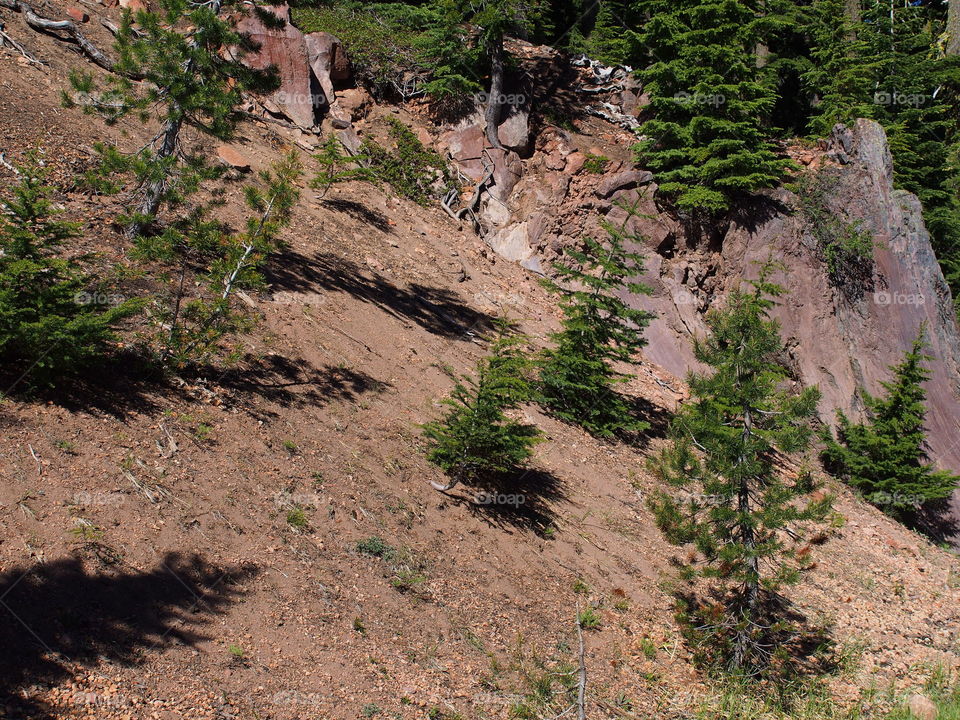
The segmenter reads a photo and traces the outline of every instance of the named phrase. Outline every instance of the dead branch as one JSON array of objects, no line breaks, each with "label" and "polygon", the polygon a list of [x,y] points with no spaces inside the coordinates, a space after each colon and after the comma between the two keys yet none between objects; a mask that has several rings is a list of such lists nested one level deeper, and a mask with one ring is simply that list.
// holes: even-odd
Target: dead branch
[{"label": "dead branch", "polygon": [[59,33],[66,33],[69,41],[77,44],[85,55],[96,64],[109,71],[113,71],[115,63],[85,37],[74,22],[67,20],[56,21],[44,17],[36,13],[30,5],[20,0],[0,0],[0,6],[9,9],[22,13],[27,24],[35,30],[51,34],[61,40],[65,40]]},{"label": "dead branch", "polygon": [[8,46],[16,50],[25,58],[32,63],[43,66],[44,62],[38,59],[21,44],[9,36],[4,30],[4,26],[0,22],[0,47]]},{"label": "dead branch", "polygon": [[579,664],[578,687],[577,704],[578,720],[586,720],[585,707],[585,703],[587,676],[585,662],[585,649],[582,629],[580,620],[579,601],[577,604],[577,614],[575,619],[579,648]]}]

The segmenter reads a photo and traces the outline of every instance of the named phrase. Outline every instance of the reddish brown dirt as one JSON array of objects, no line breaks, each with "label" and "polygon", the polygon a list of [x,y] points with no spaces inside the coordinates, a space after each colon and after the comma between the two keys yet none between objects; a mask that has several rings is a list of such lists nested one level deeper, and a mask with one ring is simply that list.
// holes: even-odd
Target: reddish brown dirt
[{"label": "reddish brown dirt", "polygon": [[[511,705],[532,689],[526,680],[539,662],[572,662],[576,604],[597,604],[603,624],[586,636],[591,718],[619,716],[610,706],[627,697],[636,716],[682,717],[704,690],[673,625],[664,584],[674,550],[663,542],[642,502],[654,483],[643,468],[647,450],[604,444],[531,410],[527,413],[548,435],[524,484],[524,511],[513,514],[475,503],[473,490],[459,487],[446,498],[428,485],[442,475],[423,458],[417,425],[434,417],[455,373],[468,371],[484,350],[475,337],[492,314],[506,308],[537,339],[557,325],[554,305],[528,273],[482,252],[482,244],[444,216],[358,184],[331,191],[335,204],[321,204],[305,191],[283,253],[271,261],[269,291],[251,299],[264,320],[242,343],[250,358],[233,370],[166,384],[118,377],[106,390],[75,389],[72,403],[8,397],[0,407],[0,631],[7,718],[357,718],[381,708],[384,717],[508,717]],[[870,682],[919,683],[919,663],[958,663],[958,561],[837,489],[844,522],[814,554],[817,565],[793,597],[812,619],[832,622],[841,643],[866,643],[858,672],[835,682],[846,696]],[[22,65],[12,50],[0,50],[0,142],[9,159],[41,145],[62,179],[90,161],[84,146],[111,137],[132,145],[144,132],[132,125],[110,129],[56,103],[70,67],[85,65],[67,46],[23,28],[21,17],[2,11],[9,32],[51,63],[47,68]],[[106,221],[115,201],[65,195],[70,214],[86,221],[85,248],[118,260],[127,248]],[[290,144],[284,129],[249,123],[238,146],[258,170]],[[680,382],[645,364],[628,390],[669,411],[681,396]],[[358,553],[357,542],[375,535],[404,553],[394,564],[410,583],[405,587],[389,562]],[[297,530],[286,521],[293,503],[303,508],[308,526]],[[93,21],[89,35],[105,47],[110,39]],[[235,213],[240,194],[237,182],[226,193]]]}]

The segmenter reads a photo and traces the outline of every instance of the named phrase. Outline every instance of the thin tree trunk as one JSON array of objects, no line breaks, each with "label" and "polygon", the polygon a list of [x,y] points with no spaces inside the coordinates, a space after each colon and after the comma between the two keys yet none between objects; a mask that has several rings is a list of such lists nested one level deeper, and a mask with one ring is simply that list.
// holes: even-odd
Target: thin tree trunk
[{"label": "thin tree trunk", "polygon": [[[154,217],[163,199],[167,186],[167,176],[164,172],[163,177],[149,182],[144,189],[144,197],[136,210],[138,217],[127,229],[127,235],[132,238],[141,233],[144,223],[141,217]],[[167,120],[162,133],[163,141],[155,156],[157,161],[162,161],[170,157],[176,152],[180,130],[182,129],[182,119],[176,109],[174,111],[178,116]]]},{"label": "thin tree trunk", "polygon": [[946,26],[947,38],[946,53],[948,56],[953,55],[960,55],[960,0],[949,0],[948,8],[947,27]]},{"label": "thin tree trunk", "polygon": [[861,21],[861,0],[844,0],[844,18],[849,27],[848,40],[852,41],[856,40],[857,30]]},{"label": "thin tree trunk", "polygon": [[498,127],[500,119],[503,96],[504,70],[504,60],[503,35],[498,35],[491,43],[489,50],[491,69],[491,77],[490,88],[485,115],[487,139],[494,148],[503,149],[498,134]]},{"label": "thin tree trunk", "polygon": [[[741,518],[740,523],[740,531],[742,543],[751,556],[748,560],[748,577],[746,581],[747,619],[750,624],[754,623],[759,603],[759,562],[754,553],[756,541],[753,526]],[[750,627],[740,629],[736,640],[735,663],[738,667],[742,667],[746,657],[750,640]],[[750,408],[744,408],[744,425],[741,437],[744,449],[739,461],[741,465],[746,462],[746,447],[752,436],[752,413]],[[746,479],[741,479],[738,497],[738,510],[742,516],[750,513],[750,488]]]}]

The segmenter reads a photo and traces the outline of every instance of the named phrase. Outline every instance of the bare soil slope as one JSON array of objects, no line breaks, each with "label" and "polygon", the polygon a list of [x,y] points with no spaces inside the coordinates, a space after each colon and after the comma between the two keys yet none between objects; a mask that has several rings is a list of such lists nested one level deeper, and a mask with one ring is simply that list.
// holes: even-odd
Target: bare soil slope
[{"label": "bare soil slope", "polygon": [[[658,445],[664,415],[683,397],[682,382],[647,364],[627,390],[652,402],[653,432],[646,449],[607,445],[529,409],[550,440],[539,447],[535,468],[510,490],[526,498],[520,507],[476,503],[477,488],[459,488],[446,498],[427,482],[443,478],[422,456],[418,424],[434,417],[455,373],[468,371],[484,350],[477,338],[495,315],[506,309],[538,339],[558,324],[554,305],[528,272],[494,257],[478,240],[439,211],[396,200],[365,184],[335,189],[325,204],[305,192],[284,251],[270,262],[270,292],[251,299],[264,321],[242,341],[248,356],[237,368],[212,370],[202,378],[166,380],[105,368],[100,384],[69,388],[66,400],[6,398],[0,408],[0,718],[354,718],[379,714],[401,718],[506,717],[546,666],[574,661],[576,607],[594,603],[603,623],[586,637],[590,718],[625,716],[617,702],[639,717],[684,717],[704,689],[676,632],[663,585],[674,550],[662,541],[642,501],[652,482],[644,469],[645,454]],[[837,489],[844,522],[814,553],[818,564],[795,594],[798,609],[814,620],[833,622],[839,642],[865,645],[856,674],[835,681],[848,696],[869,682],[919,683],[915,664],[960,661],[958,560]],[[58,106],[69,68],[86,64],[63,44],[25,29],[21,17],[3,10],[7,31],[51,64],[26,65],[9,48],[0,52],[0,145],[9,160],[41,145],[61,178],[90,164],[89,144],[112,136],[134,147],[146,134],[135,125],[111,128]],[[85,248],[101,253],[105,265],[122,257],[126,247],[108,223],[115,201],[69,192],[62,199],[70,215],[86,222]],[[277,126],[249,123],[238,146],[256,170],[274,160],[294,139]],[[378,537],[395,550],[381,558],[357,550],[375,548]],[[106,47],[110,36],[90,22],[89,36]],[[294,506],[304,510],[306,528],[287,521]],[[225,191],[236,212],[240,184]]]}]

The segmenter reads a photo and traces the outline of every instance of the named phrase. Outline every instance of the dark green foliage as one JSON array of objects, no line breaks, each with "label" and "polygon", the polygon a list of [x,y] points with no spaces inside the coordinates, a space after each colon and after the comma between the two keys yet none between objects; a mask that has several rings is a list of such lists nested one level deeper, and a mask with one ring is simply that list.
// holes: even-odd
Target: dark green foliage
[{"label": "dark green foliage", "polygon": [[509,472],[525,464],[532,454],[532,448],[542,437],[537,427],[510,419],[506,413],[529,401],[532,394],[530,379],[532,363],[527,353],[526,339],[513,333],[507,322],[501,322],[498,333],[487,356],[478,365],[475,378],[466,377],[455,385],[452,395],[443,402],[450,408],[442,418],[424,426],[424,434],[429,442],[428,459],[446,472],[451,478],[448,488],[462,482],[469,482]]},{"label": "dark green foliage", "polygon": [[368,139],[361,147],[361,151],[368,160],[372,174],[378,179],[390,185],[399,195],[425,205],[433,198],[441,197],[455,185],[445,161],[433,150],[425,147],[413,132],[399,120],[391,119],[389,135],[395,146],[393,149],[387,149]]},{"label": "dark green foliage", "polygon": [[762,122],[771,113],[776,97],[756,66],[756,46],[761,37],[759,22],[751,3],[728,0],[642,0],[637,4],[650,16],[639,37],[651,55],[650,64],[639,73],[650,96],[649,117],[639,131],[648,138],[636,146],[638,161],[656,172],[660,195],[682,213],[700,217],[720,214],[730,210],[732,201],[761,189],[778,186],[791,162],[778,156],[766,138]]},{"label": "dark green foliage", "polygon": [[[280,246],[280,232],[290,221],[292,211],[299,197],[298,184],[302,170],[297,155],[293,151],[269,171],[260,172],[260,184],[245,187],[245,198],[250,213],[243,231],[232,233],[225,232],[221,224],[208,218],[206,209],[200,208],[165,228],[161,234],[138,239],[136,253],[140,259],[169,264],[174,270],[166,291],[158,296],[150,311],[150,318],[156,330],[149,339],[163,364],[178,367],[209,359],[218,352],[225,337],[249,326],[248,316],[236,306],[236,290],[259,290],[263,283],[261,267],[267,255]],[[192,269],[203,268],[197,277],[191,278]]]},{"label": "dark green foliage", "polygon": [[936,470],[928,463],[925,450],[924,405],[926,395],[923,385],[930,373],[922,364],[931,358],[924,354],[925,344],[922,330],[901,363],[891,368],[894,379],[882,383],[885,393],[884,397],[874,397],[864,391],[867,414],[867,422],[854,424],[842,412],[838,412],[837,439],[828,434],[823,459],[828,470],[860,491],[866,499],[897,518],[909,521],[921,504],[947,498],[960,482],[960,477],[945,471]]},{"label": "dark green foliage", "polygon": [[56,218],[58,213],[50,199],[53,189],[46,184],[45,171],[34,158],[20,170],[19,181],[8,196],[0,201],[0,357],[0,363],[29,375],[28,384],[52,385],[69,374],[104,358],[115,341],[113,329],[120,320],[134,313],[141,305],[136,301],[122,301],[101,287],[78,267],[78,259],[68,259],[60,254],[64,243],[80,236],[80,225]]},{"label": "dark green foliage", "polygon": [[644,431],[649,425],[636,417],[629,401],[616,391],[616,386],[633,377],[618,370],[614,365],[636,363],[635,355],[646,343],[641,334],[653,317],[650,313],[630,307],[621,297],[621,293],[649,294],[651,290],[634,279],[643,273],[643,257],[627,246],[642,246],[643,238],[627,229],[640,212],[635,204],[618,206],[627,214],[619,226],[605,220],[602,224],[608,236],[603,242],[586,236],[580,249],[568,248],[563,261],[555,265],[557,279],[544,282],[548,290],[560,296],[563,329],[550,337],[555,346],[543,352],[539,380],[541,399],[545,406],[560,419],[579,425],[593,435],[610,438],[620,434]]},{"label": "dark green foliage", "polygon": [[790,478],[776,466],[777,453],[799,453],[809,448],[820,394],[814,387],[795,394],[783,389],[787,374],[777,359],[785,351],[778,324],[768,314],[783,290],[768,279],[775,265],[766,264],[751,291],[734,290],[723,309],[708,314],[709,337],[695,341],[695,359],[712,370],[709,374],[692,373],[688,379],[691,397],[671,423],[672,444],[651,463],[664,487],[648,503],[665,538],[674,545],[692,545],[695,550],[682,565],[682,579],[706,578],[712,599],[704,604],[689,597],[680,604],[680,618],[700,660],[748,676],[762,672],[781,659],[783,638],[790,633],[784,617],[774,610],[778,588],[799,581],[798,565],[803,561],[784,533],[804,522],[823,520],[830,508],[830,497],[812,502],[813,480],[807,471]]},{"label": "dark green foliage", "polygon": [[333,185],[342,182],[356,180],[372,180],[376,177],[371,170],[361,165],[367,159],[362,155],[352,156],[342,153],[343,144],[332,134],[323,144],[320,151],[315,157],[320,169],[311,182],[311,186],[320,191],[319,196],[323,198]]},{"label": "dark green foliage", "polygon": [[895,180],[898,186],[916,194],[923,204],[925,218],[937,255],[955,295],[960,291],[960,202],[957,191],[960,169],[950,158],[960,136],[960,58],[944,58],[940,44],[945,18],[935,3],[880,5],[865,4],[860,22],[843,21],[842,0],[821,0],[815,3],[811,31],[813,42],[811,53],[816,62],[804,78],[809,92],[821,100],[809,120],[809,131],[820,136],[828,134],[836,121],[848,124],[858,117],[874,118],[886,128],[894,161]]},{"label": "dark green foliage", "polygon": [[639,54],[640,48],[639,34],[633,29],[637,27],[637,15],[631,8],[632,3],[621,0],[605,0],[598,5],[594,23],[583,43],[583,50],[590,57],[609,65],[625,65],[632,64]]},{"label": "dark green foliage", "polygon": [[606,169],[610,161],[607,157],[600,155],[595,155],[591,153],[586,153],[586,159],[583,165],[583,169],[587,172],[593,174],[602,174]]},{"label": "dark green foliage", "polygon": [[275,88],[276,76],[247,68],[239,59],[250,46],[249,40],[236,32],[231,21],[220,15],[221,2],[196,4],[186,0],[159,0],[154,12],[124,12],[115,45],[117,55],[116,72],[107,77],[105,90],[97,88],[91,75],[74,74],[71,78],[74,94],[63,96],[67,105],[80,104],[85,112],[97,114],[111,124],[131,115],[144,123],[158,123],[160,130],[150,143],[136,153],[126,154],[109,145],[97,145],[102,156],[101,189],[110,188],[109,178],[121,172],[134,176],[128,216],[124,218],[132,236],[153,221],[160,206],[176,207],[203,181],[218,174],[208,166],[201,151],[190,151],[181,143],[180,134],[186,126],[219,140],[230,139],[240,116],[237,111],[245,91]]},{"label": "dark green foliage", "polygon": [[860,221],[847,221],[829,208],[830,194],[837,186],[837,176],[825,169],[815,174],[807,173],[800,177],[794,187],[798,199],[799,209],[805,220],[805,226],[815,238],[819,254],[826,266],[830,281],[851,301],[856,301],[873,288],[874,261],[873,254],[875,243],[870,232],[862,229]]}]

